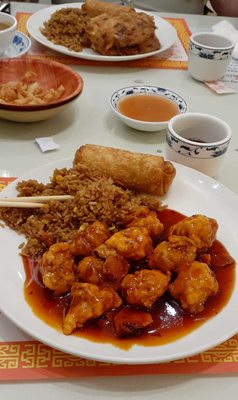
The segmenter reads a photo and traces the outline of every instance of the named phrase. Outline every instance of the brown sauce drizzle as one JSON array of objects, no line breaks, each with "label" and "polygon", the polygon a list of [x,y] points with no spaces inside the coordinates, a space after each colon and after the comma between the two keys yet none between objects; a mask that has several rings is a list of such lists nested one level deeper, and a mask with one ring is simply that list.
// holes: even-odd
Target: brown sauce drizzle
[{"label": "brown sauce drizzle", "polygon": [[[152,346],[166,344],[186,335],[220,312],[221,310],[228,302],[233,290],[235,279],[235,263],[223,245],[223,244],[216,240],[208,252],[211,257],[211,267],[219,284],[219,291],[217,295],[209,298],[206,303],[204,312],[194,315],[186,313],[182,310],[177,302],[167,293],[155,303],[151,311],[153,322],[140,336],[134,336],[130,338],[117,338],[114,333],[113,324],[113,316],[117,310],[111,310],[98,319],[90,321],[81,329],[73,334],[95,342],[110,343],[125,350],[130,348],[135,343],[145,346]],[[69,305],[70,299],[70,295],[60,296],[54,296],[51,291],[43,286],[39,271],[39,267],[38,263],[27,258],[23,257],[24,266],[26,274],[24,290],[26,300],[36,315],[42,320],[49,325],[62,332],[62,319],[66,312]],[[173,210],[166,209],[158,213],[158,217],[164,225],[164,231],[161,240],[165,239],[169,228],[171,225],[183,219],[185,216]],[[132,269],[138,269],[142,265],[134,265]]]}]

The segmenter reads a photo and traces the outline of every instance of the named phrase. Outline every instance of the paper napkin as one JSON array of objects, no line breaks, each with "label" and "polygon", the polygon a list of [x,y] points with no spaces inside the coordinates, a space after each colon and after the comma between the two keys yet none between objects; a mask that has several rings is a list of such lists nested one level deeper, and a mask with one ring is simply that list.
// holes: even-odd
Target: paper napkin
[{"label": "paper napkin", "polygon": [[235,46],[232,56],[233,58],[238,59],[238,32],[230,22],[226,20],[223,20],[212,26],[212,31],[222,35],[225,36],[230,39],[234,42]]}]

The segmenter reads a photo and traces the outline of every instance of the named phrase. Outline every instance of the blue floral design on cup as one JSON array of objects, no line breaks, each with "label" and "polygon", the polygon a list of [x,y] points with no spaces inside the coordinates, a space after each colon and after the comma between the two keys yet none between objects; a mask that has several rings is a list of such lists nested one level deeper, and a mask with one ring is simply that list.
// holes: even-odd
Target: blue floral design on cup
[{"label": "blue floral design on cup", "polygon": [[230,142],[230,139],[223,144],[218,146],[210,145],[199,145],[199,143],[188,143],[184,141],[180,138],[179,140],[173,136],[173,135],[168,129],[166,140],[169,147],[179,154],[187,157],[205,159],[218,157],[226,153],[228,146]]},{"label": "blue floral design on cup", "polygon": [[222,50],[206,48],[204,46],[200,46],[190,41],[189,44],[189,51],[194,55],[198,57],[213,60],[224,60],[229,59],[233,51],[233,47],[232,49],[222,51]]}]

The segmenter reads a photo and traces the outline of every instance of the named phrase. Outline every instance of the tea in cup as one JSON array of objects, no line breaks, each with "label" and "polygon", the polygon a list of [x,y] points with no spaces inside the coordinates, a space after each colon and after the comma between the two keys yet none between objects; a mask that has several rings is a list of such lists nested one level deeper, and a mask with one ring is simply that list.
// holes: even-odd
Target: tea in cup
[{"label": "tea in cup", "polygon": [[231,60],[232,53],[234,49],[234,44],[231,40],[224,36],[213,32],[202,32],[191,35],[189,43],[188,64],[188,71],[193,78],[199,81],[215,81],[221,79],[224,75]]},{"label": "tea in cup", "polygon": [[200,113],[187,113],[177,115],[170,120],[168,124],[166,139],[166,159],[177,162],[198,170],[210,176],[215,176],[219,168],[227,150],[232,136],[232,132],[230,126],[222,120],[212,115]]},{"label": "tea in cup", "polygon": [[12,42],[17,29],[17,21],[15,17],[6,13],[2,12],[0,12],[0,55],[4,53],[4,52],[7,48]]}]

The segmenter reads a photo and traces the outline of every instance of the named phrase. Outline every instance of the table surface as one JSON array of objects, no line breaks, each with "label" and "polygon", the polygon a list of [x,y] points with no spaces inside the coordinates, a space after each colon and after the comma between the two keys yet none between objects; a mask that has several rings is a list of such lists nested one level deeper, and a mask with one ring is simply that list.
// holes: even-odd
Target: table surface
[{"label": "table surface", "polygon": [[[0,120],[0,176],[20,176],[32,169],[50,162],[72,157],[79,146],[86,143],[100,144],[154,154],[159,150],[164,151],[165,139],[165,132],[149,133],[144,133],[131,130],[119,121],[110,110],[109,99],[112,93],[118,88],[138,83],[166,87],[178,93],[187,100],[189,112],[207,112],[223,119],[231,126],[233,133],[232,141],[225,159],[217,175],[216,179],[238,194],[238,180],[234,176],[238,163],[238,130],[235,112],[238,102],[238,94],[218,96],[204,85],[193,80],[186,70],[174,70],[131,68],[71,66],[81,74],[84,80],[84,90],[78,101],[69,109],[56,118],[43,122],[31,124],[20,124]],[[235,399],[238,388],[238,380],[236,376],[168,375],[160,376],[120,377],[87,378],[45,382],[4,383],[0,386],[1,399],[42,399],[47,400],[52,398],[63,399],[128,399],[133,400],[148,399],[190,400],[203,399]],[[210,30],[211,26],[223,18],[208,16],[169,14],[160,13],[159,16],[184,17],[192,32]],[[42,153],[35,142],[35,138],[51,136],[60,147],[57,151]],[[45,4],[11,2],[12,15],[17,11],[34,12],[46,6]],[[238,29],[238,19],[230,19],[234,26]]]}]

